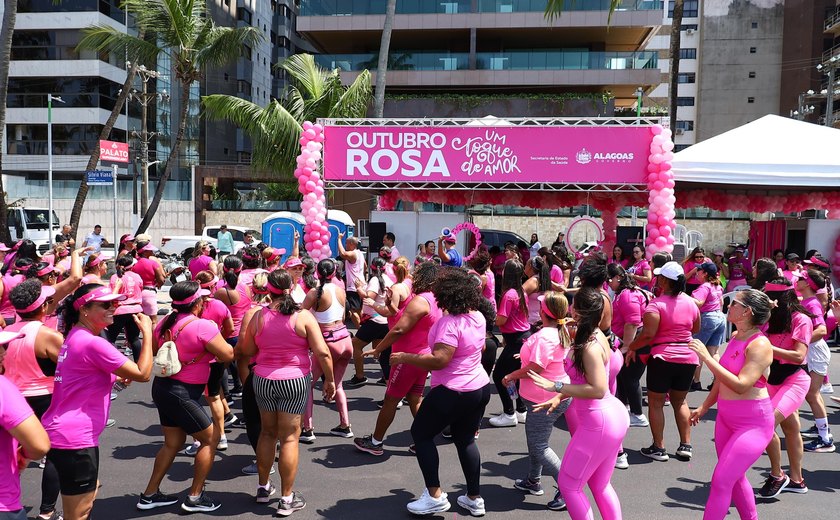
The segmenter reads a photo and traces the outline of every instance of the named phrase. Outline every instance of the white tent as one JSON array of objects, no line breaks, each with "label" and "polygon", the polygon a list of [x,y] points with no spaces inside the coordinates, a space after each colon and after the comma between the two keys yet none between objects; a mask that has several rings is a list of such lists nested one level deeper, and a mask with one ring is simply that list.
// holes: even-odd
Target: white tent
[{"label": "white tent", "polygon": [[720,184],[773,187],[803,187],[840,188],[840,130],[773,115],[767,115],[757,120],[696,144],[674,155],[673,170],[676,181],[716,185]]}]

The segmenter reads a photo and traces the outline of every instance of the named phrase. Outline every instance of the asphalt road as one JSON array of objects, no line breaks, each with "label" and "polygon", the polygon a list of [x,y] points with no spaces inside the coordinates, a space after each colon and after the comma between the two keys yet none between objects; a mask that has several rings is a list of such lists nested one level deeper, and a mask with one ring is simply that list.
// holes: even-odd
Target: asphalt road
[{"label": "asphalt road", "polygon": [[[295,488],[306,497],[308,506],[291,517],[305,519],[407,518],[406,503],[422,493],[422,477],[413,456],[409,452],[411,415],[407,406],[400,410],[387,438],[385,456],[376,457],[357,451],[351,440],[329,436],[328,431],[339,422],[334,408],[320,403],[315,407],[316,443],[300,447],[300,467]],[[714,410],[693,431],[694,461],[656,462],[642,457],[637,450],[651,443],[648,428],[630,428],[625,443],[631,465],[628,470],[616,470],[612,480],[622,503],[624,519],[666,519],[701,518],[708,493],[708,485],[716,460],[713,441]],[[162,438],[155,409],[150,399],[150,384],[136,384],[123,391],[114,403],[111,415],[118,423],[101,436],[101,486],[92,517],[98,520],[116,520],[142,518],[172,519],[180,516],[179,505],[143,512],[134,509],[140,491],[144,488]],[[545,496],[527,496],[512,487],[512,479],[526,476],[527,454],[523,427],[493,429],[486,420],[502,408],[495,394],[484,417],[479,444],[482,456],[482,494],[486,499],[487,515],[496,518],[568,518],[568,513],[548,511],[545,506],[554,493],[552,478],[544,476]],[[243,428],[229,430],[230,449],[217,455],[206,490],[223,504],[215,513],[195,517],[263,518],[273,515],[278,498],[275,494],[270,505],[258,504],[253,500],[258,478],[241,474],[241,468],[254,460]],[[840,454],[804,454],[805,479],[811,491],[803,495],[784,493],[777,499],[758,503],[760,518],[799,518],[812,520],[837,519],[837,492],[840,487]],[[376,402],[385,394],[382,386],[370,385],[347,392],[353,429],[358,437],[371,433],[377,414]],[[442,488],[449,493],[453,509],[437,518],[460,518],[466,514],[454,501],[465,489],[454,446],[440,438]],[[191,458],[179,455],[162,487],[164,492],[185,496],[192,473]],[[40,470],[34,465],[23,474],[23,502],[34,518],[40,498]],[[570,438],[561,418],[550,441],[560,456]],[[764,455],[747,475],[756,488],[762,483],[770,463]],[[667,415],[666,445],[671,455],[678,445],[673,416]],[[829,420],[840,435],[838,405],[828,399]],[[840,358],[835,357],[831,377],[840,396]],[[696,392],[689,395],[690,405],[697,406],[705,397],[707,392]],[[378,366],[368,361],[368,378],[378,378]],[[804,427],[812,425],[810,411],[801,413]],[[731,517],[738,516],[733,507]]]}]

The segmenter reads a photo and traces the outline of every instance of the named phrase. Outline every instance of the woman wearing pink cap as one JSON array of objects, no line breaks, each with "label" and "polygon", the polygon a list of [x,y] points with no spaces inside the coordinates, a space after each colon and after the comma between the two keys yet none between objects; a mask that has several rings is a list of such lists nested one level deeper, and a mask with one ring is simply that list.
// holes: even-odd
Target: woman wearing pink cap
[{"label": "woman wearing pink cap", "polygon": [[[27,402],[15,385],[4,376],[0,374],[0,517],[4,520],[27,520],[27,515],[21,503],[20,471],[28,465],[29,460],[42,458],[50,448],[49,438]],[[3,331],[0,334],[0,373],[4,370],[6,350],[1,347],[18,337],[18,333]]]},{"label": "woman wearing pink cap", "polygon": [[87,257],[83,268],[84,274],[81,281],[82,285],[94,283],[104,285],[105,283],[102,278],[107,272],[107,263],[105,258],[99,254],[92,254]]},{"label": "woman wearing pink cap", "polygon": [[156,323],[158,310],[157,301],[157,291],[164,283],[166,278],[165,273],[161,264],[153,255],[158,249],[149,242],[137,242],[137,252],[138,256],[137,261],[132,268],[132,271],[138,274],[143,281],[142,302],[143,313],[151,318],[153,323]]},{"label": "woman wearing pink cap", "polygon": [[120,239],[118,252],[117,255],[117,260],[123,256],[128,255],[132,257],[136,256],[135,236],[132,234],[124,234]]},{"label": "woman wearing pink cap", "polygon": [[[64,338],[61,334],[43,324],[48,306],[53,303],[55,292],[53,287],[43,285],[37,280],[31,279],[23,282],[14,288],[10,294],[10,299],[20,319],[5,329],[11,333],[21,334],[21,337],[12,341],[7,345],[6,358],[4,364],[6,377],[18,388],[40,421],[51,403],[54,386],[54,377],[56,365]],[[45,519],[52,518],[60,491],[58,473],[53,463],[46,461],[41,481],[42,498],[40,508],[40,516]]]},{"label": "woman wearing pink cap", "polygon": [[296,303],[301,304],[306,296],[307,291],[304,289],[303,276],[305,267],[301,259],[296,256],[290,256],[283,265],[283,267],[289,274],[292,278],[293,284],[291,296]]},{"label": "woman wearing pink cap", "polygon": [[132,355],[135,362],[139,359],[141,342],[140,341],[140,331],[135,322],[133,315],[142,313],[142,290],[143,282],[139,275],[129,270],[135,261],[131,256],[125,255],[115,261],[116,273],[110,278],[110,287],[115,294],[125,295],[125,300],[121,301],[114,313],[114,323],[107,328],[107,338],[112,344],[116,344],[117,338],[122,331],[125,335],[125,339],[132,351]]},{"label": "woman wearing pink cap", "polygon": [[178,500],[177,496],[163,494],[158,488],[186,440],[186,435],[191,435],[201,443],[194,460],[194,474],[188,495],[180,507],[187,512],[205,512],[217,510],[221,505],[203,492],[207,476],[211,468],[221,433],[212,424],[200,401],[210,375],[210,364],[213,359],[223,363],[233,359],[233,351],[222,337],[215,323],[200,318],[204,299],[209,293],[195,281],[177,283],[171,287],[172,310],[154,330],[154,344],[157,349],[167,341],[175,342],[182,369],[169,377],[155,377],[152,387],[152,398],[157,409],[164,436],[164,444],[157,454],[151,477],[137,504],[137,509],[144,510],[175,504]]},{"label": "woman wearing pink cap", "polygon": [[191,274],[193,281],[199,272],[207,270],[214,273],[218,272],[218,267],[216,261],[210,256],[211,252],[211,245],[208,241],[201,240],[196,243],[191,255],[191,258],[188,264],[188,268]]},{"label": "woman wearing pink cap", "polygon": [[138,364],[128,359],[100,335],[105,328],[113,322],[114,302],[124,299],[123,295],[114,294],[108,287],[92,284],[82,286],[64,300],[61,309],[65,339],[58,357],[52,402],[42,420],[52,445],[48,458],[58,470],[64,513],[68,520],[89,518],[98,486],[99,460],[99,437],[105,427],[110,407],[110,395],[113,384],[117,377],[132,381],[149,381],[152,367],[151,321],[139,315],[135,318],[143,334],[143,341]]},{"label": "woman wearing pink cap", "polygon": [[286,252],[286,249],[282,248],[278,248],[266,247],[262,252],[262,256],[264,260],[266,271],[271,272],[280,267],[280,261],[282,257]]}]

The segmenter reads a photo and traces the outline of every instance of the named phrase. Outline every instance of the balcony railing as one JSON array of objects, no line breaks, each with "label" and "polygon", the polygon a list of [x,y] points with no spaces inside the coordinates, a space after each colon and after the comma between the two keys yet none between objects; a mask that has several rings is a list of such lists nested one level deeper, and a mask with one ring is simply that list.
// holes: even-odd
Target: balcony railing
[{"label": "balcony railing", "polygon": [[[607,52],[580,50],[518,50],[499,52],[484,52],[476,53],[476,70],[607,70],[658,69],[658,53],[654,51],[626,52]],[[430,71],[470,70],[468,53],[395,51],[390,54],[389,70]],[[325,68],[349,71],[376,70],[377,66],[377,53],[363,53],[361,54],[325,54],[316,56],[316,61]]]},{"label": "balcony railing", "polygon": [[[472,6],[472,0],[397,0],[396,14],[453,14],[477,12],[486,13],[545,12],[547,0],[477,0],[475,12]],[[300,12],[301,16],[339,16],[362,15],[384,15],[387,0],[302,0]],[[610,4],[610,0],[565,0],[564,11],[608,11]],[[663,0],[624,0],[618,10],[622,11],[641,10],[663,10]]]},{"label": "balcony railing", "polygon": [[840,7],[838,7],[833,14],[827,17],[825,24],[825,30],[827,31],[831,29],[840,23]]}]

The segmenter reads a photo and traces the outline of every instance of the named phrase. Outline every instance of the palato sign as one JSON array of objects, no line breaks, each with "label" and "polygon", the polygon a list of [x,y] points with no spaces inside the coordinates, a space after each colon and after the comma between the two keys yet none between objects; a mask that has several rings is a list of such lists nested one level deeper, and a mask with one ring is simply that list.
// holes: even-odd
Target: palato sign
[{"label": "palato sign", "polygon": [[123,143],[104,140],[100,140],[100,161],[105,162],[129,163],[129,148],[127,143]]},{"label": "palato sign", "polygon": [[531,126],[478,127],[362,126],[327,126],[325,130],[324,155],[324,178],[328,181],[430,182],[495,183],[524,182],[565,183],[646,184],[647,168],[651,134],[648,126],[535,127]]}]

